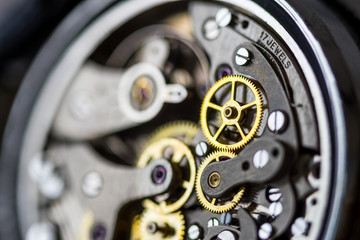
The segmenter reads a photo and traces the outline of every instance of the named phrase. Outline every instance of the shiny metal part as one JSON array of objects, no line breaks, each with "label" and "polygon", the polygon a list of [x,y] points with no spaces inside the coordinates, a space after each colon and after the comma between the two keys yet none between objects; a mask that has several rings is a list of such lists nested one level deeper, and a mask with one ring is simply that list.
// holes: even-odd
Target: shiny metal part
[{"label": "shiny metal part", "polygon": [[268,151],[262,149],[260,150],[259,150],[254,154],[253,161],[254,166],[259,169],[265,167],[268,162],[269,162],[270,158]]},{"label": "shiny metal part", "polygon": [[29,229],[27,232],[25,239],[26,240],[55,240],[57,239],[56,234],[56,229],[54,225],[48,222],[37,222],[39,223],[34,223]]},{"label": "shiny metal part", "polygon": [[219,220],[216,218],[212,218],[208,220],[207,227],[209,228],[217,226],[219,226]]},{"label": "shiny metal part", "polygon": [[217,240],[236,240],[236,237],[234,233],[228,230],[226,230],[222,231],[217,237]]},{"label": "shiny metal part", "polygon": [[306,235],[309,228],[309,223],[302,217],[300,217],[296,219],[295,220],[291,227],[291,231],[292,235],[296,236],[305,235]]},{"label": "shiny metal part", "polygon": [[284,208],[281,202],[274,202],[270,204],[269,208],[269,212],[271,216],[276,217],[280,215],[283,211]]},{"label": "shiny metal part", "polygon": [[273,228],[271,224],[269,223],[265,223],[261,225],[258,232],[258,235],[260,239],[264,240],[268,239],[272,236],[273,232]]},{"label": "shiny metal part", "polygon": [[271,188],[267,191],[268,199],[272,202],[276,202],[280,200],[282,196],[282,192],[281,194],[280,189],[276,188]]},{"label": "shiny metal part", "polygon": [[221,8],[221,10],[220,8],[216,14],[215,19],[215,20],[218,26],[222,28],[228,26],[232,20],[232,14],[228,8]]},{"label": "shiny metal part", "polygon": [[229,225],[231,223],[232,219],[232,214],[229,212],[223,212],[220,216],[220,221],[222,224]]},{"label": "shiny metal part", "polygon": [[244,66],[245,65],[251,60],[250,53],[247,49],[242,47],[243,48],[238,49],[236,53],[235,60],[236,64],[240,66]]},{"label": "shiny metal part", "polygon": [[100,194],[103,187],[103,180],[101,176],[98,172],[94,171],[92,171],[88,173],[84,177],[82,185],[82,190],[86,196],[91,197],[95,197],[99,195]]},{"label": "shiny metal part", "polygon": [[209,19],[204,23],[203,28],[203,34],[205,38],[209,40],[213,40],[217,38],[220,34],[220,30],[217,23],[214,19]]},{"label": "shiny metal part", "polygon": [[187,236],[192,240],[196,240],[200,238],[201,236],[201,232],[200,227],[196,224],[191,225],[188,229],[187,234]]},{"label": "shiny metal part", "polygon": [[276,133],[280,133],[285,130],[287,123],[287,118],[286,114],[282,111],[281,111],[275,110],[277,111],[273,111],[269,116],[267,121],[268,127],[272,132]]},{"label": "shiny metal part", "polygon": [[198,156],[202,157],[206,156],[209,151],[209,146],[206,142],[202,141],[198,143],[195,147],[195,152],[197,155]]}]

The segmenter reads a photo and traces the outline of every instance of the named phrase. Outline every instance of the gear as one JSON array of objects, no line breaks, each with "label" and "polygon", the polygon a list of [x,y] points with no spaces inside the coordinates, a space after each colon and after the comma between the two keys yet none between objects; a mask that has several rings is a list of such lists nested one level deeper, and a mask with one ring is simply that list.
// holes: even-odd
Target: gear
[{"label": "gear", "polygon": [[[262,114],[262,99],[259,90],[252,81],[242,76],[228,76],[221,79],[210,88],[203,101],[200,114],[201,124],[204,134],[210,143],[216,148],[234,150],[241,148],[253,138],[260,125]],[[237,91],[242,89],[244,94],[246,91],[244,88],[239,88],[242,86],[251,89],[252,96],[250,96],[251,102],[239,102],[237,99]],[[219,99],[222,94],[227,93],[227,88],[231,83],[230,96],[229,100],[221,104],[217,104],[213,102],[215,98]],[[215,127],[211,132],[210,123],[217,115],[221,115],[221,123],[219,127]],[[225,130],[236,132],[237,133],[226,137],[224,133]],[[249,109],[254,109],[255,106],[256,108],[253,119],[249,113]],[[248,131],[243,131],[245,126]],[[225,95],[221,97],[224,99]],[[215,115],[212,113],[218,113]]]},{"label": "gear", "polygon": [[130,239],[133,240],[139,240],[141,239],[140,230],[140,215],[136,215],[133,220],[132,224],[131,231]]},{"label": "gear", "polygon": [[229,151],[225,150],[226,151],[219,151],[211,153],[202,163],[199,168],[197,173],[196,182],[195,186],[198,199],[201,204],[205,209],[215,213],[220,213],[228,211],[234,208],[238,203],[241,199],[246,189],[242,187],[238,192],[233,195],[231,200],[223,200],[215,198],[209,200],[204,194],[201,185],[201,176],[205,168],[214,161],[220,161],[224,158],[228,159],[236,156],[235,154]]},{"label": "gear", "polygon": [[139,229],[140,230],[138,234],[141,240],[181,240],[184,238],[185,230],[185,221],[183,216],[180,211],[173,213],[165,214],[149,209],[145,209],[143,213],[140,218]]},{"label": "gear", "polygon": [[182,121],[176,121],[170,122],[161,126],[157,129],[155,131],[149,139],[147,144],[150,144],[158,140],[165,138],[176,138],[182,141],[187,145],[191,144],[192,139],[193,139],[198,132],[200,130],[198,125],[190,121],[180,120]]},{"label": "gear", "polygon": [[183,173],[182,182],[178,185],[178,189],[173,189],[172,194],[166,198],[169,200],[162,199],[159,204],[147,199],[144,203],[148,208],[157,209],[163,213],[169,213],[174,212],[181,208],[190,196],[193,190],[195,182],[196,172],[196,166],[194,158],[191,151],[184,143],[177,139],[173,138],[166,138],[155,141],[151,144],[145,149],[143,153],[140,157],[137,164],[138,167],[145,167],[150,161],[162,158],[167,159],[173,163],[180,171],[179,172]]}]

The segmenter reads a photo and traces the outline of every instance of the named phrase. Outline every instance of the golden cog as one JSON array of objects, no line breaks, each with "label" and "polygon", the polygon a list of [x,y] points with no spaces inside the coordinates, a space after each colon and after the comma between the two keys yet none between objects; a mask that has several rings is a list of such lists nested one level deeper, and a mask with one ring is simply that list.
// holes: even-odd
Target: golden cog
[{"label": "golden cog", "polygon": [[158,140],[165,138],[176,138],[182,141],[186,144],[189,145],[200,129],[198,125],[197,124],[190,121],[182,120],[178,120],[180,121],[175,121],[167,123],[161,126],[157,129],[155,131],[149,139],[147,144],[150,144]]},{"label": "golden cog", "polygon": [[224,200],[213,198],[210,200],[204,195],[201,185],[201,176],[205,168],[210,164],[215,161],[220,161],[224,158],[228,159],[236,156],[235,154],[227,150],[223,151],[217,151],[212,153],[206,158],[204,160],[200,166],[197,173],[195,186],[198,199],[202,206],[207,210],[216,213],[220,213],[228,211],[234,208],[238,203],[241,199],[243,195],[245,190],[243,187],[237,192],[233,195],[231,200]]},{"label": "golden cog", "polygon": [[141,240],[181,240],[184,238],[185,230],[185,221],[183,216],[180,211],[173,213],[164,214],[150,209],[145,209],[140,217],[139,234]]},{"label": "golden cog", "polygon": [[165,138],[156,141],[149,145],[144,151],[140,157],[137,164],[138,167],[144,167],[150,162],[154,160],[161,159],[168,159],[174,166],[180,170],[179,172],[186,173],[186,179],[182,176],[182,181],[179,185],[179,189],[173,189],[173,194],[166,198],[174,199],[178,200],[163,200],[159,203],[156,203],[148,199],[144,200],[144,206],[147,208],[156,209],[163,213],[169,213],[174,212],[181,208],[190,196],[193,190],[195,183],[196,171],[196,167],[195,160],[190,149],[182,142],[180,140],[173,138]]},{"label": "golden cog", "polygon": [[136,215],[133,220],[131,230],[130,239],[133,240],[139,240],[141,239],[140,228],[140,215]]},{"label": "golden cog", "polygon": [[[254,136],[258,128],[259,128],[262,116],[262,99],[259,90],[250,79],[240,76],[228,76],[223,78],[213,85],[205,96],[202,104],[200,116],[201,126],[205,136],[212,145],[217,148],[222,149],[236,150],[242,147],[250,141]],[[247,92],[239,87],[244,86],[252,91],[251,102],[239,102],[237,99],[237,90],[243,90],[243,94]],[[211,131],[209,127],[210,126],[209,122],[211,117],[210,110],[221,116],[221,125],[215,130]],[[220,94],[226,92],[226,87],[231,85],[230,99],[224,103],[219,105],[213,102],[216,94],[217,99]],[[236,137],[229,142],[222,136],[225,129],[229,129],[229,127],[234,129],[238,133]],[[255,118],[252,120],[246,113],[249,109],[253,109],[256,106]],[[245,132],[243,126],[247,124],[247,132]],[[250,124],[246,120],[251,120]]]}]

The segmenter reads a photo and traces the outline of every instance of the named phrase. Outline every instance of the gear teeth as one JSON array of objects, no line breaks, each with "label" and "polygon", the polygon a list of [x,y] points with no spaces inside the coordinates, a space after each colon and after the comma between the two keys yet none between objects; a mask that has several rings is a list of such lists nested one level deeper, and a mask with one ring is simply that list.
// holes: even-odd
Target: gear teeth
[{"label": "gear teeth", "polygon": [[[202,129],[205,136],[209,143],[214,147],[221,150],[229,149],[230,150],[235,151],[245,146],[248,142],[252,140],[258,129],[262,120],[262,107],[263,103],[261,94],[259,90],[253,82],[247,78],[242,76],[234,75],[230,75],[232,76],[227,76],[223,78],[213,85],[209,90],[204,99],[201,107],[200,116],[200,120]],[[229,145],[221,143],[215,139],[213,137],[208,127],[207,110],[209,107],[208,105],[215,94],[222,86],[233,81],[239,82],[245,85],[250,88],[255,97],[256,105],[256,117],[254,123],[249,132],[244,138],[236,143]]]},{"label": "gear teeth", "polygon": [[201,176],[205,168],[212,162],[221,157],[227,157],[232,158],[236,156],[236,154],[231,151],[227,149],[226,150],[218,151],[212,153],[208,155],[205,159],[200,165],[197,174],[195,183],[196,193],[199,201],[202,206],[207,210],[216,213],[220,213],[229,211],[237,206],[238,202],[240,201],[242,197],[244,192],[244,188],[240,189],[240,191],[236,193],[231,202],[225,203],[222,205],[216,205],[212,202],[208,201],[203,192],[201,186]]}]

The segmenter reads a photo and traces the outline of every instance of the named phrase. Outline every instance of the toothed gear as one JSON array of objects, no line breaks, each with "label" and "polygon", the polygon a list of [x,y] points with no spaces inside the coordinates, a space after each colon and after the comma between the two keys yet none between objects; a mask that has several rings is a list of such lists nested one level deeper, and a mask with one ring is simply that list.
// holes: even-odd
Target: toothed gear
[{"label": "toothed gear", "polygon": [[[179,189],[174,189],[173,193],[176,194],[176,197],[172,196],[171,199],[177,199],[172,201],[168,200],[163,200],[159,203],[156,203],[148,199],[144,200],[144,204],[147,208],[156,209],[164,213],[168,213],[175,212],[183,206],[190,196],[193,190],[195,184],[196,170],[196,166],[194,157],[190,149],[181,141],[177,139],[173,138],[165,138],[157,141],[149,145],[144,151],[140,157],[137,163],[137,167],[144,167],[150,162],[154,160],[161,159],[168,159],[171,163],[175,165],[185,173],[186,171],[186,179],[180,179],[183,181],[179,185]],[[187,163],[183,164],[185,160]]]},{"label": "toothed gear", "polygon": [[167,123],[161,126],[157,129],[155,131],[149,139],[147,144],[150,144],[158,140],[165,138],[176,138],[182,141],[186,144],[189,145],[193,139],[200,129],[198,125],[196,123],[189,121],[183,120],[179,120],[181,121],[175,121]]},{"label": "toothed gear", "polygon": [[[168,214],[164,214],[154,210],[146,209],[140,217],[140,222],[139,235],[141,240],[180,240],[184,239],[185,231],[185,222],[184,217],[180,211],[173,213]],[[151,229],[154,231],[149,231],[149,225],[155,225],[157,229]]]},{"label": "toothed gear", "polygon": [[201,205],[207,210],[216,213],[220,213],[229,211],[237,206],[242,197],[244,193],[245,189],[243,186],[240,190],[233,195],[231,200],[224,200],[213,198],[210,201],[208,198],[203,192],[201,185],[201,176],[205,168],[210,164],[215,161],[221,161],[225,159],[229,159],[234,157],[237,155],[227,150],[219,151],[211,153],[202,163],[199,168],[197,173],[195,186],[198,199]]},{"label": "toothed gear", "polygon": [[[241,76],[228,76],[223,78],[213,85],[208,92],[205,97],[202,104],[200,116],[202,129],[209,142],[215,147],[221,149],[237,150],[247,144],[254,136],[260,125],[262,116],[262,98],[259,90],[252,81],[245,77]],[[242,102],[237,99],[237,90],[241,90],[240,86],[244,86],[252,91],[251,102]],[[212,132],[209,127],[212,120],[216,119],[216,115],[210,114],[212,112],[221,116],[221,125],[216,127]],[[231,85],[229,101],[220,104],[214,103],[214,101],[224,97],[222,94],[226,93],[227,87]],[[225,129],[229,130],[231,129],[238,133],[229,140],[229,136],[223,137]],[[251,109],[255,110],[256,107],[253,120],[247,113]],[[252,121],[249,124],[248,120]],[[246,131],[244,130],[246,126]]]}]

